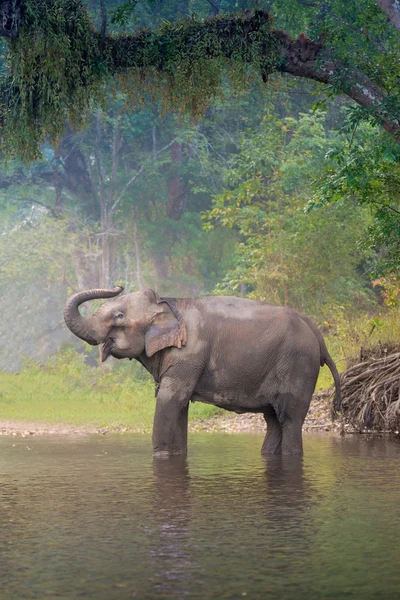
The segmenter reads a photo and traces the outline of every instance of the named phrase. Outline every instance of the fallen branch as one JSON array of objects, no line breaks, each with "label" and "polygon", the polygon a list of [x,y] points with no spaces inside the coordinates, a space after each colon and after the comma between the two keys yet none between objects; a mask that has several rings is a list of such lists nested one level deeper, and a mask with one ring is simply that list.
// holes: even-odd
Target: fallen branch
[{"label": "fallen branch", "polygon": [[359,431],[399,432],[400,427],[400,352],[398,346],[395,352],[387,354],[387,349],[380,346],[361,363],[353,365],[341,375],[342,409],[346,421]]}]

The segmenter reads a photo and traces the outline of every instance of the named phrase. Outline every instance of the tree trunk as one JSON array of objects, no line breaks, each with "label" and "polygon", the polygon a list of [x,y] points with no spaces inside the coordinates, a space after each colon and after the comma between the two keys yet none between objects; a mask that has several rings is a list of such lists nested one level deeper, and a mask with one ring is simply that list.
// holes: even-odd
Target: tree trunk
[{"label": "tree trunk", "polygon": [[383,10],[397,30],[400,31],[400,3],[396,0],[375,0],[379,7]]},{"label": "tree trunk", "polygon": [[189,13],[190,0],[182,0],[180,1],[179,12],[182,17],[186,17],[190,14]]},{"label": "tree trunk", "polygon": [[138,288],[141,290],[146,288],[143,278],[140,253],[140,249],[137,231],[137,224],[135,219],[133,219],[133,236],[135,248],[136,272]]},{"label": "tree trunk", "polygon": [[60,148],[60,144],[58,144],[55,150],[55,167],[53,173],[53,183],[55,190],[56,199],[55,204],[57,213],[63,209],[63,197],[62,193],[63,189],[62,179],[60,171],[61,165]]},{"label": "tree trunk", "polygon": [[109,288],[109,230],[106,189],[106,178],[101,154],[102,128],[101,116],[99,112],[96,118],[96,136],[94,150],[99,181],[98,188],[98,195],[100,207],[100,218],[101,230],[100,234],[101,260],[100,286],[104,288]]},{"label": "tree trunk", "polygon": [[210,15],[213,16],[213,17],[218,15],[219,14],[222,0],[209,0],[210,10]]},{"label": "tree trunk", "polygon": [[175,220],[179,220],[181,217],[186,207],[187,194],[185,186],[182,183],[180,172],[180,168],[182,161],[182,144],[175,141],[172,145],[170,151],[171,160],[172,162],[170,170],[170,176],[168,182],[168,199],[167,214],[168,218]]},{"label": "tree trunk", "polygon": [[153,261],[156,271],[158,279],[162,282],[166,281],[168,278],[168,274],[167,267],[165,262],[165,258],[163,255],[157,254],[155,255],[154,256]]},{"label": "tree trunk", "polygon": [[153,165],[155,169],[157,166],[157,127],[154,125],[152,128],[152,143],[153,161]]},{"label": "tree trunk", "polygon": [[116,249],[116,239],[113,235],[113,219],[118,201],[117,190],[117,182],[119,162],[122,143],[122,135],[118,121],[114,126],[113,145],[112,162],[110,184],[107,189],[105,171],[102,159],[101,148],[103,133],[102,120],[99,112],[96,119],[96,134],[94,150],[99,180],[99,190],[98,194],[100,206],[101,240],[101,248],[102,252],[100,281],[102,287],[109,288],[115,271]]}]

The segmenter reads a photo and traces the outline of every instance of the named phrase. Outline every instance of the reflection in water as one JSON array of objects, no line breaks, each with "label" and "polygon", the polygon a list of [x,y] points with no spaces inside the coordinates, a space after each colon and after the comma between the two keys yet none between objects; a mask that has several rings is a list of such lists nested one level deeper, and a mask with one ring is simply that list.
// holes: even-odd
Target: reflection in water
[{"label": "reflection in water", "polygon": [[156,545],[151,554],[156,560],[157,567],[152,579],[158,595],[168,595],[182,597],[191,585],[191,573],[198,565],[190,559],[189,536],[191,511],[189,470],[186,457],[178,456],[174,457],[153,459],[154,490],[152,496],[152,510],[151,521],[157,526]]},{"label": "reflection in water", "polygon": [[189,458],[151,459],[147,436],[106,437],[69,440],[44,439],[22,440],[0,439],[0,600],[91,597],[97,600],[209,598],[282,598],[289,600],[352,598],[395,598],[400,584],[398,539],[400,534],[399,494],[400,490],[400,444],[386,439],[355,439],[306,438],[304,458],[280,456],[262,458],[259,454],[260,436],[198,435],[191,440]]},{"label": "reflection in water", "polygon": [[312,534],[312,513],[311,509],[313,494],[311,485],[304,476],[303,457],[272,456],[265,459],[266,465],[266,500],[265,507],[267,519],[275,524],[273,532],[276,538],[272,545],[272,553],[285,537],[281,534],[285,531],[296,531],[296,535],[287,548],[287,552],[291,554],[298,552],[308,536]]},{"label": "reflection in water", "polygon": [[269,509],[276,508],[278,512],[295,514],[309,508],[307,505],[310,501],[311,494],[310,485],[305,479],[304,474],[303,457],[280,456],[276,456],[264,457],[265,467],[266,489]]}]

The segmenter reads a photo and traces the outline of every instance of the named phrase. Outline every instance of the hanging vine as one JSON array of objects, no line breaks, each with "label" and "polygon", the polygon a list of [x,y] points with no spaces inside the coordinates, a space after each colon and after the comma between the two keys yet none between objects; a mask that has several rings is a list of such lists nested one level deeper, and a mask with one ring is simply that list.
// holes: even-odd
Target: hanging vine
[{"label": "hanging vine", "polygon": [[227,74],[235,89],[243,89],[249,77],[261,74],[265,82],[278,60],[278,42],[272,31],[270,17],[265,11],[258,10],[248,15],[240,14],[227,17],[222,16],[201,20],[193,18],[175,23],[167,23],[158,31],[142,30],[129,35],[105,36],[95,30],[88,12],[80,0],[27,0],[22,6],[17,37],[7,41],[0,91],[0,124],[1,150],[7,155],[15,154],[27,160],[36,158],[45,139],[55,140],[63,131],[67,118],[73,127],[81,127],[93,103],[104,103],[107,84],[111,77],[117,76],[132,108],[136,108],[150,101],[158,101],[163,109],[176,109],[198,117],[220,92],[223,75]]},{"label": "hanging vine", "polygon": [[88,14],[79,0],[54,0],[53,2],[31,1],[24,5],[17,37],[9,41],[5,53],[5,65],[0,92],[1,146],[6,154],[17,154],[29,160],[37,157],[41,143],[47,136],[55,140],[63,129],[68,116],[73,126],[81,126],[93,97],[100,99],[104,74],[98,59],[98,43]]}]

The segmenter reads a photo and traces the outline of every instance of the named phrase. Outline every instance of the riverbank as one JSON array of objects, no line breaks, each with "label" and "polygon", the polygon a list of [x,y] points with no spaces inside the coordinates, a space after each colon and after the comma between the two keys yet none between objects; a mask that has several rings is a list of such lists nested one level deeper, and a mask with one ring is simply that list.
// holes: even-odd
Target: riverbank
[{"label": "riverbank", "polygon": [[[151,428],[147,427],[119,424],[106,426],[86,425],[77,425],[65,423],[47,423],[32,421],[25,421],[9,419],[0,419],[0,435],[21,436],[25,437],[34,436],[74,436],[96,434],[105,435],[109,433],[149,433]],[[265,433],[266,426],[262,415],[250,414],[237,415],[233,413],[224,412],[207,418],[195,418],[189,422],[189,432],[200,432],[253,433]],[[340,419],[332,422],[330,415],[330,404],[327,393],[322,393],[314,396],[303,428],[303,432],[313,432],[329,434],[338,434],[342,428]]]}]

